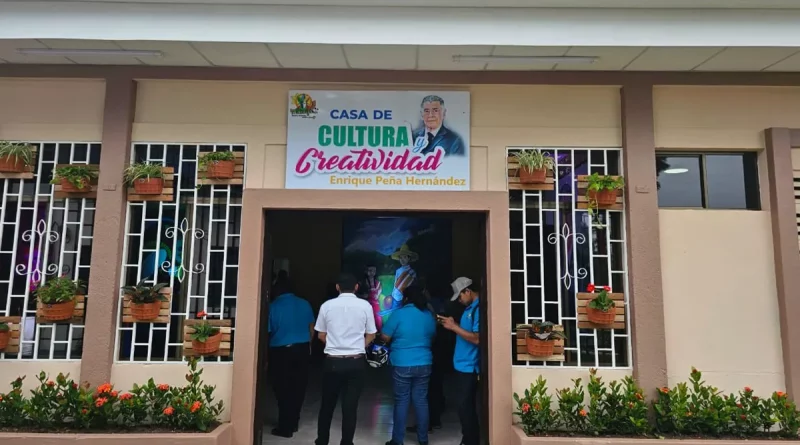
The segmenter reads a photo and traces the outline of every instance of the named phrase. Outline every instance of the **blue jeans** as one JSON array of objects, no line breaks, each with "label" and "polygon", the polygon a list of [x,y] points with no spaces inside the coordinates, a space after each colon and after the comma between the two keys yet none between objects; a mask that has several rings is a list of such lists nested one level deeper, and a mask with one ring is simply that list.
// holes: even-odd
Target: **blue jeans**
[{"label": "blue jeans", "polygon": [[423,443],[428,443],[429,410],[427,397],[430,377],[432,370],[432,365],[404,367],[393,367],[394,392],[395,398],[392,440],[395,444],[402,445],[404,441],[407,417],[410,402],[413,403],[417,419],[417,428],[418,442]]}]

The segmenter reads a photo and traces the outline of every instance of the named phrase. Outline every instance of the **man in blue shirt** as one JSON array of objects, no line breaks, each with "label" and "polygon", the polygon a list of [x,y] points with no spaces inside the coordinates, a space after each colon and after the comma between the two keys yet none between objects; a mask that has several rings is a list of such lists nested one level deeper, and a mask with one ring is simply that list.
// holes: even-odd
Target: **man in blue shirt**
[{"label": "man in blue shirt", "polygon": [[272,285],[272,294],[274,298],[269,309],[269,351],[268,360],[269,372],[278,405],[279,418],[277,427],[272,430],[272,434],[281,437],[292,437],[294,432],[298,431],[299,419],[308,381],[308,373],[310,354],[310,342],[313,337],[314,317],[310,304],[292,293],[289,278],[281,277]]},{"label": "man in blue shirt", "polygon": [[462,438],[461,445],[479,445],[480,438],[479,419],[476,407],[480,369],[480,360],[479,337],[480,326],[479,293],[478,286],[473,284],[471,279],[464,277],[458,277],[451,285],[454,294],[451,301],[459,300],[466,308],[461,318],[460,324],[456,324],[452,317],[438,317],[443,327],[457,334],[453,363],[456,372],[455,378],[458,389],[458,409],[462,432]]}]

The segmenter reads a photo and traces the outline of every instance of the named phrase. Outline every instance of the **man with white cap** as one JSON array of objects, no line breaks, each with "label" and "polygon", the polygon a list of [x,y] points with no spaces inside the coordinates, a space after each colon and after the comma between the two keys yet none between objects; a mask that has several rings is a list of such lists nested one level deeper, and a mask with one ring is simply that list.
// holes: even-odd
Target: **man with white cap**
[{"label": "man with white cap", "polygon": [[461,318],[460,324],[456,324],[452,317],[438,317],[439,321],[443,327],[453,332],[457,335],[453,362],[456,373],[455,378],[459,393],[458,410],[462,431],[462,438],[461,445],[479,445],[480,439],[479,419],[476,406],[480,368],[479,333],[480,322],[479,317],[479,289],[470,278],[460,277],[451,283],[454,294],[450,301],[459,300],[466,308]]}]

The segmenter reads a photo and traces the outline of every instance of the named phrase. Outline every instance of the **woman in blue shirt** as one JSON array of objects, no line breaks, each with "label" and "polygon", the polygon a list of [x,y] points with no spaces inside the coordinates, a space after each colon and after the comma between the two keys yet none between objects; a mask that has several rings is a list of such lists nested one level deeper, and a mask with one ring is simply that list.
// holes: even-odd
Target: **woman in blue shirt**
[{"label": "woman in blue shirt", "polygon": [[391,343],[390,354],[390,361],[393,367],[394,392],[395,398],[393,431],[392,438],[386,445],[403,445],[407,414],[410,403],[413,403],[417,418],[417,431],[419,445],[428,445],[429,414],[427,397],[429,381],[432,370],[433,356],[431,349],[436,330],[435,315],[430,312],[427,306],[427,301],[420,286],[412,285],[403,292],[403,307],[395,311],[383,326],[383,339]]}]

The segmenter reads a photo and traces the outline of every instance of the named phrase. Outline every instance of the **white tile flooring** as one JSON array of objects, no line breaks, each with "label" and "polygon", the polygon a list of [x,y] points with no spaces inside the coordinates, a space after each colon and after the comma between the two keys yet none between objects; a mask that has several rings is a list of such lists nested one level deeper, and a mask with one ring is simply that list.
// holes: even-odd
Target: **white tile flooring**
[{"label": "white tile flooring", "polygon": [[[354,445],[382,445],[390,439],[393,425],[393,396],[391,386],[391,378],[388,369],[374,370],[370,369],[359,404],[357,428]],[[319,376],[318,372],[312,372],[307,396],[303,408],[299,432],[289,439],[272,436],[270,432],[277,420],[277,412],[273,395],[270,391],[262,445],[313,445],[316,438],[317,420],[320,403]],[[459,445],[461,437],[460,426],[453,402],[453,396],[449,396],[447,409],[442,419],[443,427],[429,435],[429,445]],[[331,429],[330,445],[338,445],[341,437],[341,411],[339,406],[336,411]],[[404,444],[417,444],[416,433],[407,433]],[[413,409],[407,422],[414,425]]]}]

